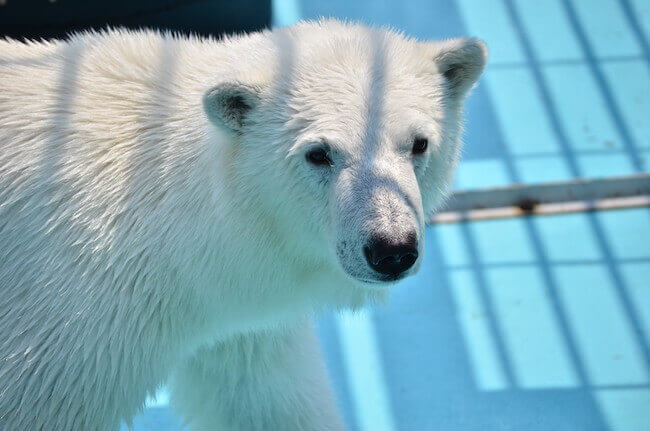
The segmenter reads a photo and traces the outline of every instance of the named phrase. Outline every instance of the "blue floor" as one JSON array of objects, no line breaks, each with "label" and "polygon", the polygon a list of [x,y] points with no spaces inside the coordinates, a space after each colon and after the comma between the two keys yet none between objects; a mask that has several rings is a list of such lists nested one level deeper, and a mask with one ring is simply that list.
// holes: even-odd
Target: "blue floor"
[{"label": "blue floor", "polygon": [[[389,305],[352,316],[326,316],[321,323],[321,337],[345,417],[351,431],[503,430],[552,431],[650,431],[650,208],[438,225],[428,229],[426,262],[421,273],[397,286]],[[274,0],[275,21],[279,25],[324,15],[390,25],[424,39],[476,34],[487,41],[491,50],[490,66],[467,105],[466,150],[456,184],[459,189],[632,174],[650,169],[650,0],[401,0]],[[135,430],[178,431],[182,423],[168,411],[165,395],[135,420]]]},{"label": "blue floor", "polygon": [[[650,430],[650,208],[618,211],[440,225],[428,229],[426,265],[420,274],[399,286],[387,307],[376,309],[355,319],[331,317],[323,322],[322,332],[351,430],[608,430]],[[374,386],[383,391],[381,403],[373,401]]]}]

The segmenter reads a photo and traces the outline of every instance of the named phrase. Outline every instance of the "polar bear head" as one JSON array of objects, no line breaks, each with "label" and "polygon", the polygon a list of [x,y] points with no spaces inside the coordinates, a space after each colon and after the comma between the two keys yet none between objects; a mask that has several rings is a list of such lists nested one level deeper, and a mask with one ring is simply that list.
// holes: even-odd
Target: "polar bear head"
[{"label": "polar bear head", "polygon": [[369,286],[395,281],[418,270],[423,250],[425,219],[445,198],[459,154],[462,106],[464,99],[483,71],[487,54],[484,42],[470,38],[426,42],[413,40],[390,30],[332,21],[302,23],[296,26],[259,34],[262,44],[251,43],[250,53],[240,60],[240,76],[215,85],[206,92],[203,99],[205,112],[215,127],[230,130],[234,147],[232,154],[240,184],[261,217],[298,258],[328,262],[356,281]]}]

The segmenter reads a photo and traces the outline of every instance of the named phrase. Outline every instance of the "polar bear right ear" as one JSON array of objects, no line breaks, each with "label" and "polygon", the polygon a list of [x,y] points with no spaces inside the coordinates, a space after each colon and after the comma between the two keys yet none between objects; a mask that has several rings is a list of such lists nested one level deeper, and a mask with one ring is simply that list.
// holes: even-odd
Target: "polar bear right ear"
[{"label": "polar bear right ear", "polygon": [[238,83],[222,83],[212,88],[205,93],[203,97],[203,105],[207,116],[211,122],[219,126],[224,126],[238,132],[242,129],[248,115],[259,103],[259,90],[254,87]]},{"label": "polar bear right ear", "polygon": [[482,40],[474,38],[459,38],[427,43],[433,51],[433,56],[439,72],[445,79],[448,83],[448,88],[452,96],[457,99],[462,99],[473,86],[481,75],[485,67],[488,53],[486,44]]}]

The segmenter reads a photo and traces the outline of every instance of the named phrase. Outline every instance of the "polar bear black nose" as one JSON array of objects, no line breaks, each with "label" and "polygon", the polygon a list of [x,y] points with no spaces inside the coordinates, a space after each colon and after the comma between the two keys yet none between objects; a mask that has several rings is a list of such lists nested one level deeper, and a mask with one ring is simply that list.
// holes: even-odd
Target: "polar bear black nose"
[{"label": "polar bear black nose", "polygon": [[376,237],[372,238],[364,249],[364,253],[369,266],[378,273],[392,277],[396,277],[414,265],[418,257],[417,242],[415,232],[406,236],[403,241],[396,242],[388,240],[382,237]]}]

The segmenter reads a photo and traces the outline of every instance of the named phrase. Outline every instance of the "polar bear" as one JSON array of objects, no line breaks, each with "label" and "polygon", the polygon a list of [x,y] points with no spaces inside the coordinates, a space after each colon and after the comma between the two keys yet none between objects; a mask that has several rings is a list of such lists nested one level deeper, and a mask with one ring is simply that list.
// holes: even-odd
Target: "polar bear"
[{"label": "polar bear", "polygon": [[144,399],[170,378],[173,402],[192,430],[343,430],[310,320],[322,309],[353,308],[383,300],[393,282],[417,272],[422,261],[425,215],[440,205],[446,194],[459,153],[463,101],[485,67],[486,49],[481,40],[465,38],[442,41],[418,41],[391,30],[327,20],[217,40],[148,31],[109,30],[75,34],[65,41],[41,42],[0,41],[0,382],[0,430],[115,430],[142,408]]}]

